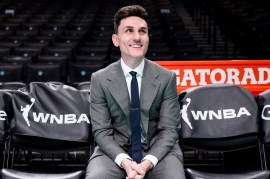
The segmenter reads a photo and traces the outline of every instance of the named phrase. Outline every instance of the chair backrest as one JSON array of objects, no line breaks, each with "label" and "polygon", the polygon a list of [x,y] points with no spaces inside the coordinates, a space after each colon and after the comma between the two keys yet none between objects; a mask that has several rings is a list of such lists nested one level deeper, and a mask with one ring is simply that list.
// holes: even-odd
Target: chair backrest
[{"label": "chair backrest", "polygon": [[4,57],[3,58],[3,62],[9,64],[15,64],[13,65],[19,64],[26,65],[24,64],[32,62],[32,57],[16,56],[6,56]]},{"label": "chair backrest", "polygon": [[38,47],[40,48],[34,47],[18,47],[16,48],[15,49],[15,55],[19,55],[27,57],[29,56],[33,57],[37,57],[41,52],[42,48]]},{"label": "chair backrest", "polygon": [[23,65],[19,64],[15,65],[16,64],[0,64],[0,82],[7,82],[18,81],[22,81],[23,79]]},{"label": "chair backrest", "polygon": [[181,124],[180,143],[189,147],[202,150],[225,151],[234,150],[257,145],[259,132],[258,109],[255,98],[252,93],[244,88],[235,85],[225,84],[214,84],[212,85],[207,85],[188,89],[179,94],[179,101],[181,109],[181,118],[182,116]]},{"label": "chair backrest", "polygon": [[49,56],[41,55],[43,56],[38,56],[38,63],[51,64],[60,64],[61,66],[61,73],[60,71],[62,78],[66,78],[67,74],[67,66],[68,62],[67,61],[67,57],[65,56]]},{"label": "chair backrest", "polygon": [[50,64],[45,64],[39,63],[35,64],[31,63],[27,63],[29,64],[26,64],[25,73],[25,82],[28,84],[32,82],[42,82],[57,81],[61,81],[61,65],[60,63]]},{"label": "chair backrest", "polygon": [[257,97],[257,102],[259,107],[260,115],[259,114],[260,121],[262,125],[262,129],[263,137],[262,139],[264,143],[270,143],[270,89],[260,93]]},{"label": "chair backrest", "polygon": [[6,48],[8,47],[4,48],[6,47],[0,47],[0,62],[4,56],[9,56],[10,54],[10,50],[11,52],[10,48]]},{"label": "chair backrest", "polygon": [[92,73],[102,68],[103,66],[103,64],[95,64],[95,65],[84,63],[70,63],[69,66],[70,78],[69,83],[72,85],[81,82],[85,81],[89,81],[91,79]]},{"label": "chair backrest", "polygon": [[47,55],[60,56],[66,56],[68,60],[70,60],[72,56],[73,49],[72,47],[66,48],[68,47],[48,47],[44,48],[44,52],[43,55]]},{"label": "chair backrest", "polygon": [[31,83],[25,88],[21,88],[18,92],[14,92],[12,96],[12,103],[14,114],[14,118],[10,121],[11,125],[11,143],[13,147],[26,148],[39,151],[70,151],[82,148],[89,147],[92,139],[91,134],[89,107],[89,102],[88,93],[80,91],[70,86],[57,83],[37,83]]}]

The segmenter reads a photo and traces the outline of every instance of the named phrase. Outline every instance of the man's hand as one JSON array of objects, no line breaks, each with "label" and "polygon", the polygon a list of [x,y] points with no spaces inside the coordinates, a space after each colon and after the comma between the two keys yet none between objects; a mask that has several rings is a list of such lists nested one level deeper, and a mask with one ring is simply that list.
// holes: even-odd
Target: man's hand
[{"label": "man's hand", "polygon": [[151,161],[147,160],[143,160],[142,163],[139,164],[143,169],[145,172],[145,173],[150,169],[151,169],[152,164]]},{"label": "man's hand", "polygon": [[122,166],[125,170],[127,174],[127,175],[126,179],[143,179],[145,175],[146,171],[145,172],[143,167],[139,164],[138,164],[135,162],[128,159],[124,159],[121,164]]},{"label": "man's hand", "polygon": [[146,173],[151,167],[152,163],[148,160],[144,160],[142,163],[138,164],[135,162],[128,159],[124,159],[122,162],[122,166],[125,170],[127,174],[127,175],[126,179],[143,179]]}]

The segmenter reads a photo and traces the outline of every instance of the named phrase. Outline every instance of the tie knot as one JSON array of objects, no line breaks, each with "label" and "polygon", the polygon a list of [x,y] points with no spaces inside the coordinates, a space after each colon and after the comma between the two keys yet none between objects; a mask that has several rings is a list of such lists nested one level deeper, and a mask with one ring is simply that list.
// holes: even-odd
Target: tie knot
[{"label": "tie knot", "polygon": [[136,77],[137,72],[133,71],[128,72],[133,76],[131,77]]}]

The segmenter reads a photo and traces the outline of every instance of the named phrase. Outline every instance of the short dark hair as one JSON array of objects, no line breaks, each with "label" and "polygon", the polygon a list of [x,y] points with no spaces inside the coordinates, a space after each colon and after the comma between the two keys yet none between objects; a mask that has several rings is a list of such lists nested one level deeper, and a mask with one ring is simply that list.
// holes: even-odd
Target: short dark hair
[{"label": "short dark hair", "polygon": [[141,18],[146,21],[147,25],[148,23],[148,13],[142,6],[138,5],[129,5],[131,6],[126,6],[119,9],[114,16],[114,31],[117,35],[118,29],[118,28],[122,19],[132,16],[136,16]]}]

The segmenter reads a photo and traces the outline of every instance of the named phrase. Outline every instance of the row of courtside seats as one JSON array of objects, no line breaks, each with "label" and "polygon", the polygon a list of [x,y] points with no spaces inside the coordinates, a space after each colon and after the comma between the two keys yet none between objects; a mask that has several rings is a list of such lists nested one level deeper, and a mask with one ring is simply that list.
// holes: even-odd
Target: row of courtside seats
[{"label": "row of courtside seats", "polygon": [[[95,143],[91,131],[91,123],[89,111],[90,81],[79,89],[62,83],[50,82],[34,82],[16,90],[11,88],[12,84],[6,85],[5,89],[0,89],[0,122],[1,146],[4,154],[3,161],[2,178],[35,178],[84,178],[87,161],[93,150]],[[181,127],[179,143],[183,150],[185,159],[185,153],[190,151],[221,152],[243,151],[254,146],[257,150],[246,157],[257,156],[259,167],[250,168],[253,159],[243,164],[237,172],[227,173],[225,165],[222,172],[207,170],[199,170],[195,167],[189,167],[184,164],[187,178],[222,178],[226,179],[249,178],[269,178],[269,171],[267,167],[269,160],[268,154],[270,138],[269,128],[270,90],[265,91],[254,97],[250,91],[239,86],[226,84],[213,84],[188,89],[179,93],[179,101],[181,112]],[[235,161],[243,159],[235,157]]]}]

